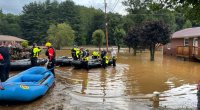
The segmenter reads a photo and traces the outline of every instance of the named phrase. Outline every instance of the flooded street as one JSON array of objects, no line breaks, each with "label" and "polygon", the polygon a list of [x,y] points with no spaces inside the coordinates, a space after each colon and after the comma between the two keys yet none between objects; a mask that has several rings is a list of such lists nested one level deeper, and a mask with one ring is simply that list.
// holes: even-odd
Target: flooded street
[{"label": "flooded street", "polygon": [[[200,63],[196,62],[191,62],[179,60],[178,59],[166,56],[163,56],[161,51],[156,53],[154,62],[149,61],[149,52],[138,53],[137,57],[127,52],[121,52],[118,54],[117,65],[114,69],[111,65],[105,69],[101,68],[94,68],[89,70],[81,69],[75,69],[72,67],[56,67],[56,82],[54,87],[49,90],[47,94],[43,97],[35,101],[29,103],[11,104],[4,104],[0,106],[0,110],[63,110],[71,110],[77,109],[83,110],[87,109],[98,110],[106,109],[133,110],[147,110],[152,108],[152,102],[150,102],[148,98],[146,101],[145,97],[150,97],[154,91],[160,92],[161,99],[160,106],[164,108],[178,109],[179,108],[186,108],[195,109],[197,105],[196,86],[198,80],[200,80]],[[58,56],[65,55],[66,52],[58,52]]]}]

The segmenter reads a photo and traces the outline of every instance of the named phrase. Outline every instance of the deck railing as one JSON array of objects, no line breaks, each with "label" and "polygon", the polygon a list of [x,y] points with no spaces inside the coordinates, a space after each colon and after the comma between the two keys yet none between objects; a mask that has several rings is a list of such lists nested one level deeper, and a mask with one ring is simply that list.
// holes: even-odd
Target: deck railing
[{"label": "deck railing", "polygon": [[195,58],[200,58],[200,48],[199,47],[189,46],[177,46],[176,55],[176,56],[188,58],[197,57]]}]

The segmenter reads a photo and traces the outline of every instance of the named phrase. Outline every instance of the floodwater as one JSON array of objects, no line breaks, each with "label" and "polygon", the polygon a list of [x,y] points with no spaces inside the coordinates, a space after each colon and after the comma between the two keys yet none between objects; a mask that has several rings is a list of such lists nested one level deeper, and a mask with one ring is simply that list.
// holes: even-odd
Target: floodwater
[{"label": "floodwater", "polygon": [[[196,109],[197,104],[196,87],[198,80],[200,80],[200,63],[196,62],[190,62],[166,56],[163,56],[161,51],[156,52],[155,59],[153,62],[149,60],[149,52],[138,53],[137,57],[132,55],[134,54],[128,53],[125,49],[118,54],[117,65],[116,67],[109,66],[105,69],[101,68],[96,68],[88,70],[82,69],[75,69],[72,67],[56,67],[56,79],[55,86],[51,88],[45,96],[34,101],[29,103],[1,104],[0,110],[63,110],[61,109],[68,110],[101,110],[108,109],[131,110],[148,110],[152,108],[152,103],[149,99],[155,91],[160,92],[160,105],[162,108],[177,109]],[[68,51],[63,51],[56,54],[59,56],[63,55],[67,55]]]}]

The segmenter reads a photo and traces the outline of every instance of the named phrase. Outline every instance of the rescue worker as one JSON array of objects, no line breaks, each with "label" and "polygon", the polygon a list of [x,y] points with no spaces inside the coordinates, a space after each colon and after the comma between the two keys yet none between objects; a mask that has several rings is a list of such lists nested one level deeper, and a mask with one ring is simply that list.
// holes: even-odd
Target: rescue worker
[{"label": "rescue worker", "polygon": [[92,59],[98,59],[99,57],[100,56],[98,51],[96,50],[92,52]]},{"label": "rescue worker", "polygon": [[115,48],[112,48],[111,53],[112,60],[113,66],[114,68],[116,66],[117,54],[117,52],[113,49]]},{"label": "rescue worker", "polygon": [[107,53],[104,49],[102,52],[101,50],[101,55],[102,63],[102,67],[105,68],[108,64],[109,60],[108,62],[108,58],[107,55],[106,57]]},{"label": "rescue worker", "polygon": [[88,65],[89,57],[89,50],[87,49],[83,50],[82,51],[82,60],[83,68],[85,68],[89,69]]},{"label": "rescue worker", "polygon": [[10,55],[8,47],[7,48],[4,44],[6,43],[2,43],[2,44],[0,48],[1,59],[0,64],[1,62],[0,69],[0,78],[2,82],[6,81],[9,77],[10,65]]},{"label": "rescue worker", "polygon": [[49,60],[47,67],[49,69],[50,69],[54,76],[55,78],[55,72],[54,71],[55,65],[56,51],[52,46],[50,42],[48,42],[44,45],[47,47],[46,56],[48,56],[48,60]]},{"label": "rescue worker", "polygon": [[42,50],[38,47],[36,47],[37,45],[38,44],[34,43],[32,48],[31,51],[31,65],[32,67],[37,66],[37,62],[39,54],[41,51]]},{"label": "rescue worker", "polygon": [[79,50],[77,46],[75,45],[73,49],[71,51],[72,57],[74,60],[78,60],[78,58]]}]

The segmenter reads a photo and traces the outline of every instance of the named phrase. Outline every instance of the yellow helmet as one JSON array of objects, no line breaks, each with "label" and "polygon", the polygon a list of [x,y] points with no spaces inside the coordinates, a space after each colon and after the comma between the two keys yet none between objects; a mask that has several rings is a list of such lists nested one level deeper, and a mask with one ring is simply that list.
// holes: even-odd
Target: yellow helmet
[{"label": "yellow helmet", "polygon": [[46,47],[50,47],[51,45],[50,41],[49,43],[48,41],[45,45]]}]

